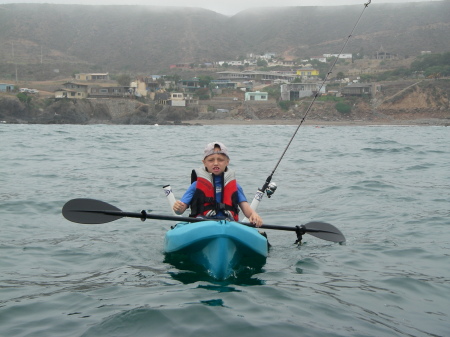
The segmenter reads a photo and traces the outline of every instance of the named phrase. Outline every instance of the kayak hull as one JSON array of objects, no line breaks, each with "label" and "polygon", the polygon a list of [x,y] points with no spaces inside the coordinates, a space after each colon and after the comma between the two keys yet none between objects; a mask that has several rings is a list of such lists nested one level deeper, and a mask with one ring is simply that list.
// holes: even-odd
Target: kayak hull
[{"label": "kayak hull", "polygon": [[205,221],[194,223],[179,223],[171,230],[166,233],[165,240],[165,253],[169,255],[175,254],[181,258],[189,260],[197,265],[201,266],[213,277],[219,280],[223,280],[235,275],[238,270],[248,267],[253,268],[259,268],[264,265],[268,252],[268,248],[267,239],[255,229],[238,223],[222,220],[220,221]]}]

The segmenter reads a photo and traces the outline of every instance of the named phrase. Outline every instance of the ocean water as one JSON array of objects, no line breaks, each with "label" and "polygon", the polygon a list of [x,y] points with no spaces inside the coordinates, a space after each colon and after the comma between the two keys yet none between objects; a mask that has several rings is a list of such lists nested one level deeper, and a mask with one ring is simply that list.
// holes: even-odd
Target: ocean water
[{"label": "ocean water", "polygon": [[229,147],[232,166],[249,200],[271,172],[294,131],[296,126],[142,126],[2,125],[0,129],[0,336],[97,336],[450,336],[450,127],[359,126],[322,127],[302,126],[272,178],[279,187],[271,199],[264,198],[258,210],[266,224],[293,226],[316,220],[332,223],[345,234],[347,241],[343,246],[305,235],[303,246],[294,246],[295,236],[292,232],[267,230],[272,247],[262,272],[218,282],[199,272],[179,269],[163,260],[163,238],[173,222],[124,218],[107,224],[87,225],[72,223],[62,217],[61,208],[67,200],[80,197],[100,199],[132,213],[146,208],[157,214],[171,214],[162,186],[170,183],[176,196],[180,197],[189,184],[191,170],[201,165],[201,155],[206,142],[221,140]]}]

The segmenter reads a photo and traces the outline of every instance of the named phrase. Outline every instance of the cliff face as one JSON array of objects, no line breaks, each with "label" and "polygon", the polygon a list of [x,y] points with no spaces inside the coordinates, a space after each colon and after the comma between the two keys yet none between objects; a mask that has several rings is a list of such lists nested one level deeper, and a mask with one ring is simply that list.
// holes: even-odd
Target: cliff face
[{"label": "cliff face", "polygon": [[426,80],[397,82],[385,83],[381,85],[382,90],[370,99],[368,98],[349,99],[348,102],[351,106],[351,112],[348,114],[342,114],[336,111],[335,107],[335,103],[329,102],[321,104],[316,104],[312,109],[308,117],[312,119],[336,121],[341,120],[349,120],[391,122],[396,120],[400,121],[426,119],[441,119],[443,124],[450,124],[450,80]]},{"label": "cliff face", "polygon": [[28,106],[20,102],[16,97],[10,96],[6,96],[0,97],[0,120],[8,122],[12,120],[22,120],[26,121],[34,117],[35,109],[32,109]]},{"label": "cliff face", "polygon": [[23,103],[13,96],[4,96],[0,98],[0,120],[9,123],[55,124],[153,124],[157,123],[162,124],[167,123],[167,121],[180,121],[184,118],[193,119],[198,115],[190,109],[177,109],[169,107],[156,107],[152,105],[145,104],[135,100],[129,99],[73,100],[59,100],[49,104],[50,100],[33,99],[31,103],[27,104]]},{"label": "cliff face", "polygon": [[[298,120],[303,117],[311,101],[307,100],[299,103],[288,111],[281,110],[275,102],[241,102],[230,108],[230,113],[207,112],[206,106],[211,106],[211,100],[197,107],[179,107],[157,106],[151,102],[145,104],[133,99],[71,100],[50,101],[35,98],[28,104],[21,103],[15,96],[5,96],[0,96],[0,120],[9,123],[66,124],[91,124],[95,123],[110,124],[152,124],[179,123],[183,121],[194,123],[196,119],[237,120],[252,120],[271,119]],[[337,121],[387,122],[426,119],[440,119],[442,124],[450,124],[450,80],[428,80],[400,83],[387,83],[382,85],[382,91],[372,98],[350,98],[347,102],[351,107],[351,112],[344,114],[336,111],[336,102],[328,102],[316,101],[307,117],[308,120]]]},{"label": "cliff face", "polygon": [[401,111],[418,111],[420,110],[424,112],[447,111],[449,110],[450,93],[450,81],[443,80],[441,81],[425,81],[417,82],[401,91],[391,96],[384,99],[379,109],[386,111],[390,111],[393,113]]}]

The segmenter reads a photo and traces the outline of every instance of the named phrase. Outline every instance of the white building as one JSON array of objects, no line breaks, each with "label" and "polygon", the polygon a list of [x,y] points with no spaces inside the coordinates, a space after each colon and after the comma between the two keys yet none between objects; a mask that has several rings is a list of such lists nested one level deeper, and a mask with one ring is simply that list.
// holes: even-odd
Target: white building
[{"label": "white building", "polygon": [[267,101],[268,99],[268,94],[267,92],[263,92],[257,91],[255,92],[246,92],[245,95],[245,101]]},{"label": "white building", "polygon": [[[320,83],[290,83],[288,84],[284,84],[280,86],[281,94],[281,99],[285,101],[293,101],[305,97],[309,97],[314,95],[318,92],[321,85]],[[326,85],[323,85],[321,89],[320,88],[320,93],[326,93]]]},{"label": "white building", "polygon": [[352,54],[323,54],[323,57],[328,58],[333,57],[337,57],[341,59],[352,59]]}]

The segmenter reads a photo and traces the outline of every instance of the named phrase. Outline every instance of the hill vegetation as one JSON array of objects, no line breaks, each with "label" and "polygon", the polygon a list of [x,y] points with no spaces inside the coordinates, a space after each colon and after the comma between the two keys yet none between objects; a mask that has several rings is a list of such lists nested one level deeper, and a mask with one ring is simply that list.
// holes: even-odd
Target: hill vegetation
[{"label": "hill vegetation", "polygon": [[376,74],[365,74],[361,75],[361,82],[380,81],[395,80],[413,77],[438,78],[450,76],[450,52],[441,54],[436,54],[422,55],[416,58],[409,67],[400,67],[393,70],[381,72]]},{"label": "hill vegetation", "polygon": [[[230,17],[204,9],[142,6],[98,6],[35,4],[5,4],[0,7],[0,78],[14,78],[17,69],[19,77],[34,80],[45,80],[59,76],[67,76],[77,72],[99,72],[145,74],[169,73],[169,65],[177,63],[197,63],[239,59],[249,53],[260,54],[272,52],[286,59],[302,59],[329,53],[338,53],[361,10],[361,6],[267,8],[246,10]],[[402,58],[420,55],[420,51],[447,52],[450,45],[450,1],[392,4],[371,4],[365,13],[345,52],[370,57],[381,48]]]}]

